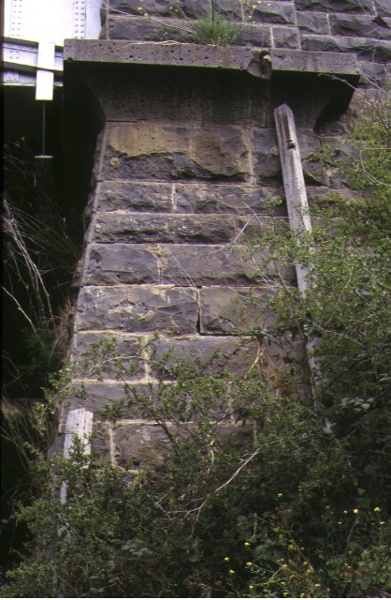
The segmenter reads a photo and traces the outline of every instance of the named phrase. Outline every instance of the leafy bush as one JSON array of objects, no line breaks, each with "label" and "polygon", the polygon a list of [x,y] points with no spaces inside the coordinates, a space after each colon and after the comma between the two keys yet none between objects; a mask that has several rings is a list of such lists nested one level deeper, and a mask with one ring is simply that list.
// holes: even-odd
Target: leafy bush
[{"label": "leafy bush", "polygon": [[[202,363],[165,365],[174,383],[166,385],[163,375],[158,387],[158,401],[125,387],[123,405],[137,405],[142,415],[157,422],[168,437],[173,449],[160,466],[135,472],[111,466],[101,467],[86,459],[77,443],[70,460],[37,461],[37,474],[41,495],[29,506],[20,508],[19,518],[28,524],[32,536],[20,565],[8,574],[8,584],[1,589],[3,597],[334,597],[389,597],[391,593],[391,524],[389,499],[391,495],[391,370],[390,255],[389,182],[389,137],[379,147],[378,128],[390,124],[389,115],[383,124],[371,116],[359,130],[358,149],[375,151],[372,159],[350,162],[348,173],[353,185],[363,192],[359,199],[313,209],[319,222],[312,237],[278,235],[277,229],[262,241],[270,251],[268,260],[299,262],[308,267],[309,286],[305,299],[282,278],[279,292],[269,302],[277,317],[277,325],[263,334],[265,339],[311,339],[321,376],[314,405],[305,405],[303,395],[290,363],[274,377],[262,378],[256,369],[239,378],[230,373],[211,374]],[[66,481],[68,488],[67,502],[59,503],[60,487]],[[244,424],[230,429],[235,414],[242,417]],[[94,348],[96,362],[105,362],[104,352]]]}]

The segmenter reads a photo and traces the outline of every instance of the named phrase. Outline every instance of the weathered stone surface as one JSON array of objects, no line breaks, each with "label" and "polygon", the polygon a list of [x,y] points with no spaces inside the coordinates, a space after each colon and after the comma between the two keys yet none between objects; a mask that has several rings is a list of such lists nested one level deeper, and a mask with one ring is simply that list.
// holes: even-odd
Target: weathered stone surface
[{"label": "weathered stone surface", "polygon": [[112,463],[112,452],[110,436],[110,426],[107,424],[102,424],[102,423],[97,426],[95,425],[93,432],[91,443],[92,454],[95,460],[101,464],[108,464]]},{"label": "weathered stone surface", "polygon": [[225,287],[214,287],[212,288],[201,288],[200,293],[200,330],[202,334],[213,335],[247,333],[255,329],[263,329],[271,322],[271,314],[266,310],[265,301],[272,293],[271,288],[240,288],[232,289]]},{"label": "weathered stone surface", "polygon": [[258,181],[263,182],[272,179],[280,180],[280,170],[281,172],[276,135],[274,130],[270,129],[264,129],[254,128],[251,135],[251,140],[253,152],[254,166],[254,173],[256,176]]},{"label": "weathered stone surface", "polygon": [[295,5],[297,10],[313,10],[329,12],[344,12],[372,13],[373,9],[371,0],[360,0],[358,3],[357,0],[295,0]]},{"label": "weathered stone surface", "polygon": [[197,291],[189,288],[178,288],[157,286],[147,287],[86,287],[80,291],[75,320],[75,331],[96,330],[113,330],[127,332],[164,332],[174,334],[196,333],[197,329],[198,312]]},{"label": "weathered stone surface", "polygon": [[180,362],[192,366],[196,361],[207,372],[219,372],[228,371],[240,375],[245,375],[256,361],[258,350],[258,344],[249,338],[200,336],[187,336],[179,339],[165,338],[160,338],[152,344],[152,371],[157,376],[172,377],[172,368]]},{"label": "weathered stone surface", "polygon": [[[236,243],[245,243],[249,241],[260,241],[264,235],[266,231],[271,232],[271,230],[276,223],[287,220],[285,216],[274,216],[273,220],[269,217],[262,217],[258,215],[250,214],[238,218],[238,228],[239,232],[236,238]],[[280,206],[281,209],[285,207]]]},{"label": "weathered stone surface", "polygon": [[350,135],[352,130],[352,122],[350,113],[347,111],[333,118],[331,117],[327,119],[322,122],[318,123],[317,127],[316,132],[320,137],[320,143],[321,141],[321,136],[326,135]]},{"label": "weathered stone surface", "polygon": [[296,13],[293,3],[283,2],[276,2],[258,3],[254,2],[254,3],[244,4],[245,13],[246,19],[249,19],[254,22],[291,25],[296,25]]},{"label": "weathered stone surface", "polygon": [[273,27],[273,47],[276,48],[292,49],[296,49],[300,48],[300,41],[298,28],[294,27]]},{"label": "weathered stone surface", "polygon": [[320,154],[320,147],[318,139],[314,132],[311,130],[298,130],[297,133],[304,176],[307,183],[317,183],[324,186],[328,181],[324,169]]},{"label": "weathered stone surface", "polygon": [[[241,47],[238,38],[236,47],[230,46],[221,46],[199,43],[194,43],[194,39],[179,43],[175,39],[159,40],[149,40],[142,37],[143,31],[139,31],[140,40],[128,39],[79,40],[75,39],[64,41],[64,59],[68,67],[74,62],[106,64],[121,64],[190,67],[221,68],[236,71],[247,71],[258,78],[263,74],[257,68],[260,56],[259,48]],[[238,25],[240,32],[245,31],[249,36],[252,30],[256,40],[270,40],[270,30],[260,26],[244,26]],[[133,29],[137,29],[137,23],[141,21],[135,17],[128,19],[133,25]],[[259,33],[263,31],[268,32],[269,37]],[[145,19],[140,19],[143,24]],[[163,22],[168,23],[169,19]]]},{"label": "weathered stone surface", "polygon": [[327,14],[322,12],[297,12],[297,22],[300,30],[308,31],[313,33],[320,34],[330,34],[330,29]]},{"label": "weathered stone surface", "polygon": [[163,41],[168,40],[180,42],[195,42],[195,36],[191,29],[186,27],[185,22],[181,19],[166,18],[161,21],[154,20],[147,17],[130,17],[122,16],[110,16],[106,21],[103,30],[105,34],[111,40],[147,41]]},{"label": "weathered stone surface", "polygon": [[[172,4],[169,0],[143,0],[141,3],[140,0],[109,0],[109,12],[115,14],[128,14],[139,15],[143,11],[152,16],[161,17],[166,17],[173,16],[174,12],[174,8]],[[190,18],[198,18],[207,14],[208,5],[208,1],[200,3],[196,0],[178,0],[177,3],[185,15]],[[140,11],[140,6],[143,10]]]},{"label": "weathered stone surface", "polygon": [[95,242],[112,243],[140,243],[144,242],[153,243],[157,242],[164,243],[210,243],[217,244],[232,241],[237,233],[236,223],[233,217],[215,215],[211,216],[200,216],[192,215],[188,216],[170,215],[137,214],[117,211],[117,212],[98,215],[94,223],[93,237]]},{"label": "weathered stone surface", "polygon": [[172,193],[173,189],[171,184],[162,184],[149,182],[147,183],[120,182],[104,182],[100,184],[96,192],[95,210],[100,211],[107,211],[128,210],[138,212],[155,212],[160,213],[171,212],[173,208],[172,201]]},{"label": "weathered stone surface", "polygon": [[369,62],[361,62],[360,65],[362,75],[360,79],[360,87],[363,88],[365,87],[372,88],[379,85],[382,86],[386,79],[387,70],[386,65],[382,65],[377,63]]},{"label": "weathered stone surface", "polygon": [[306,190],[309,204],[332,204],[335,193],[347,199],[352,200],[355,196],[359,197],[358,192],[354,193],[348,189],[343,189],[333,190],[329,188],[325,187],[320,187],[307,186]]},{"label": "weathered stone surface", "polygon": [[108,141],[111,150],[106,153],[106,162],[103,168],[103,176],[107,179],[137,179],[152,178],[163,179],[182,178],[187,179],[191,177],[204,179],[215,178],[242,180],[249,171],[248,151],[241,129],[233,127],[197,128],[145,123],[131,124],[111,124]]},{"label": "weathered stone surface", "polygon": [[391,42],[386,40],[379,40],[374,44],[374,40],[360,37],[353,37],[333,36],[335,37],[316,35],[302,35],[302,47],[304,50],[321,51],[355,52],[361,60],[373,60],[376,62],[388,62],[391,58]]},{"label": "weathered stone surface", "polygon": [[238,35],[235,41],[235,44],[244,46],[250,44],[263,49],[267,49],[271,47],[272,43],[271,32],[271,28],[268,26],[260,24],[242,24],[238,30]]},{"label": "weathered stone surface", "polygon": [[387,16],[391,17],[391,6],[389,0],[375,0],[375,6],[376,14],[381,15],[379,16],[387,17]]},{"label": "weathered stone surface", "polygon": [[282,207],[271,208],[272,203],[282,195],[282,188],[274,187],[265,187],[243,184],[231,183],[227,185],[223,184],[191,183],[163,183],[115,181],[98,184],[94,206],[95,211],[109,211],[126,210],[143,213],[165,213],[169,212],[178,213],[230,214],[234,215],[253,214],[263,214],[273,212],[284,212]]},{"label": "weathered stone surface", "polygon": [[[114,433],[116,460],[118,465],[131,470],[148,467],[159,467],[167,456],[173,449],[171,442],[160,426],[152,422],[142,422],[134,423],[130,422],[118,425]],[[235,441],[247,445],[253,444],[254,438],[254,426],[250,423],[235,423],[235,419],[227,417],[224,421],[219,423],[219,432],[223,435],[230,435],[234,436]],[[184,423],[180,427],[167,424],[171,436],[184,438],[190,435],[194,430],[194,423]]]},{"label": "weathered stone surface", "polygon": [[[129,17],[121,16],[108,18],[104,27],[104,31],[110,40],[151,41],[155,41],[159,42],[168,40],[172,41],[188,43],[198,43],[198,35],[186,21],[182,19],[178,19],[166,18],[159,23],[144,17]],[[249,43],[262,48],[270,47],[271,41],[270,28],[264,25],[252,24],[243,24],[238,22],[237,27],[237,36],[232,40],[231,45],[245,45]]]},{"label": "weathered stone surface", "polygon": [[[269,213],[271,209],[270,204],[283,194],[282,189],[277,187],[265,187],[237,184],[232,183],[228,185],[188,184],[175,184],[175,201],[178,212],[201,213],[253,214],[262,214]],[[278,207],[271,212],[283,212],[283,207]]]},{"label": "weathered stone surface", "polygon": [[[242,16],[241,3],[236,0],[213,0],[214,10],[225,19],[231,21],[242,21]],[[209,16],[211,13],[209,11]]]},{"label": "weathered stone surface", "polygon": [[[134,68],[136,76],[132,76],[133,69],[126,65],[111,69],[105,64],[105,76],[89,74],[88,83],[98,96],[107,121],[129,122],[134,123],[139,121],[152,123],[157,121],[161,123],[171,121],[176,125],[180,123],[197,124],[204,127],[209,123],[213,126],[220,125],[263,125],[263,111],[259,108],[267,94],[267,83],[247,74],[239,69],[230,71],[230,76],[223,70],[209,68],[203,70],[201,74],[198,68],[190,69],[167,69],[156,65],[150,66],[148,77],[139,77],[139,64]],[[230,51],[232,56],[234,48],[204,47],[205,49],[199,59],[207,63],[207,57],[213,54],[212,50]],[[193,44],[190,58],[194,60],[201,47]],[[169,45],[155,44],[161,47],[171,61],[172,56],[167,51]],[[174,49],[177,55],[184,49],[182,44],[175,44]],[[253,54],[251,49],[234,49],[239,55],[243,52]],[[143,47],[141,54],[147,54],[145,43],[137,45]],[[258,58],[254,58],[255,64],[260,65]]]},{"label": "weathered stone surface", "polygon": [[87,264],[84,275],[84,284],[91,285],[157,283],[159,282],[159,276],[158,261],[155,255],[148,251],[147,247],[142,245],[120,244],[113,245],[107,244],[91,244],[89,252],[86,259]]},{"label": "weathered stone surface", "polygon": [[71,350],[71,359],[77,359],[79,365],[77,368],[77,375],[92,378],[96,378],[100,375],[110,379],[114,379],[121,375],[125,380],[141,378],[145,376],[145,367],[144,362],[141,358],[141,342],[138,336],[134,336],[122,334],[109,334],[106,332],[96,333],[87,332],[85,333],[79,332],[73,338]]},{"label": "weathered stone surface", "polygon": [[331,31],[334,35],[350,36],[354,37],[356,36],[391,39],[391,19],[383,19],[390,27],[390,29],[376,25],[373,21],[372,16],[344,15],[335,14],[329,16]]},{"label": "weathered stone surface", "polygon": [[[115,456],[115,461],[117,465],[131,470],[146,467],[160,466],[173,449],[172,443],[167,433],[163,431],[162,427],[153,421],[140,420],[134,422],[130,421],[118,424],[113,429]],[[254,435],[252,424],[236,424],[234,418],[227,416],[225,420],[219,424],[219,430],[224,435],[234,435],[236,440],[242,443],[251,443]],[[193,421],[178,425],[171,423],[166,424],[170,434],[174,439],[187,437],[193,433],[195,425]]]},{"label": "weathered stone surface", "polygon": [[141,421],[133,423],[119,424],[113,427],[115,463],[119,466],[130,469],[135,469],[146,466],[151,467],[160,465],[172,450],[172,445],[168,436],[158,424],[150,421]]},{"label": "weathered stone surface", "polygon": [[[342,55],[336,52],[310,52],[311,48],[306,48],[306,51],[298,50],[276,49],[271,51],[270,55],[273,72],[284,72],[288,71],[304,73],[314,73],[318,74],[325,73],[357,76],[359,73],[357,62],[357,58],[354,54],[350,53]],[[303,36],[303,39],[311,39],[317,37],[322,40],[330,39],[325,36]]]},{"label": "weathered stone surface", "polygon": [[162,263],[161,277],[164,284],[187,285],[222,285],[226,284],[235,285],[244,285],[256,282],[261,258],[260,254],[252,254],[247,247],[233,246],[204,246],[166,245],[161,247],[161,251],[166,253],[166,258]]},{"label": "weathered stone surface", "polygon": [[[157,380],[151,379],[147,382],[134,381],[120,382],[107,379],[103,381],[83,379],[79,380],[74,380],[66,402],[66,409],[71,410],[82,407],[94,413],[94,421],[95,425],[102,421],[114,421],[124,419],[141,419],[150,418],[150,404],[157,406],[160,400]],[[60,430],[64,431],[65,410],[61,418]],[[138,397],[141,401],[137,402]]]}]

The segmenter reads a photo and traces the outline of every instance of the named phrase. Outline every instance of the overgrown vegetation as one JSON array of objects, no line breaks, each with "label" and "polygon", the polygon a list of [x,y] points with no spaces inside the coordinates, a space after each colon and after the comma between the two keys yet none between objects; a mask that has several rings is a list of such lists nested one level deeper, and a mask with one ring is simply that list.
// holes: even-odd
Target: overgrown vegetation
[{"label": "overgrown vegetation", "polygon": [[[358,157],[344,166],[335,161],[336,177],[343,171],[355,193],[349,198],[335,195],[327,205],[313,207],[315,227],[312,238],[275,231],[254,246],[269,249],[269,260],[307,265],[310,285],[305,299],[282,276],[278,292],[269,302],[276,315],[276,325],[262,333],[264,343],[311,338],[322,379],[313,405],[305,405],[297,378],[300,372],[292,363],[280,367],[273,377],[260,375],[257,366],[243,378],[227,372],[215,376],[203,364],[170,363],[162,372],[157,392],[142,395],[126,385],[122,402],[108,415],[114,422],[124,407],[137,407],[140,416],[158,423],[166,434],[171,449],[157,467],[139,470],[134,465],[99,467],[85,456],[77,443],[70,460],[47,461],[37,453],[35,477],[41,493],[31,505],[20,508],[18,519],[27,523],[32,535],[19,566],[8,574],[9,583],[1,589],[4,597],[341,597],[391,597],[391,512],[391,355],[391,104],[385,90],[356,128],[353,141]],[[105,342],[94,350],[93,368],[98,370],[112,356],[113,347]],[[234,413],[244,421],[233,433],[228,426]],[[67,502],[59,503],[61,483],[68,484]],[[60,389],[67,385],[73,370],[64,373]],[[118,379],[127,374],[116,361]],[[174,384],[165,385],[168,370]]]},{"label": "overgrown vegetation", "polygon": [[[19,534],[14,525],[15,500],[29,497],[31,486],[31,464],[34,459],[25,442],[46,452],[52,443],[55,426],[56,408],[44,393],[52,374],[58,371],[66,352],[69,335],[69,318],[72,307],[69,289],[78,253],[77,243],[69,232],[65,211],[53,182],[53,158],[35,159],[33,148],[21,138],[6,143],[4,151],[4,189],[2,221],[3,229],[3,266],[2,293],[3,307],[1,439],[3,457],[1,491],[2,518],[1,525],[2,562],[8,560],[7,551],[10,540],[18,539]],[[37,169],[37,160],[42,162]]]}]

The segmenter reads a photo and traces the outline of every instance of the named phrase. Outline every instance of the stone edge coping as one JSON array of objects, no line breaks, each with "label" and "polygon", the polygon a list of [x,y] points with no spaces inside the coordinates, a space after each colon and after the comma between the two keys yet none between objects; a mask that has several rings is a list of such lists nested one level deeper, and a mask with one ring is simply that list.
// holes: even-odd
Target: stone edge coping
[{"label": "stone edge coping", "polygon": [[360,73],[356,53],[322,52],[282,49],[270,51],[247,47],[226,47],[175,42],[132,42],[125,40],[79,40],[71,39],[64,42],[64,63],[68,65],[75,63],[103,63],[152,65],[215,68],[246,71],[259,78],[270,79],[273,73],[281,72],[342,75],[346,79],[353,79],[358,82]]}]

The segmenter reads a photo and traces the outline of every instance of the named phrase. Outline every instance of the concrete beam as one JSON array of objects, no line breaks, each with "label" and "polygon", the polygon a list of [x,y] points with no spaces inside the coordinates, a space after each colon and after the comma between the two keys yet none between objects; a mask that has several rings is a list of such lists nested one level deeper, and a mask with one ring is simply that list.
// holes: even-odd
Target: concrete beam
[{"label": "concrete beam", "polygon": [[73,40],[65,40],[64,49],[64,60],[66,64],[76,63],[127,64],[212,68],[246,71],[257,78],[270,79],[274,74],[287,72],[301,74],[305,73],[313,75],[330,74],[348,79],[353,85],[357,84],[360,75],[356,55],[351,53],[298,51],[285,49],[268,51],[247,47],[228,47],[172,42],[130,42],[126,40]]},{"label": "concrete beam", "polygon": [[227,47],[171,42],[131,42],[124,40],[66,40],[64,47],[64,60],[67,65],[73,62],[84,63],[112,63],[119,64],[152,65],[225,69],[230,70],[244,70],[258,77],[262,77],[260,59],[266,52],[247,47]]},{"label": "concrete beam", "polygon": [[327,52],[321,52],[283,49],[270,50],[271,69],[273,73],[295,72],[321,75],[322,74],[331,74],[337,76],[343,76],[344,79],[348,78],[357,83],[360,76],[360,71],[358,63],[357,55],[353,53]]}]

